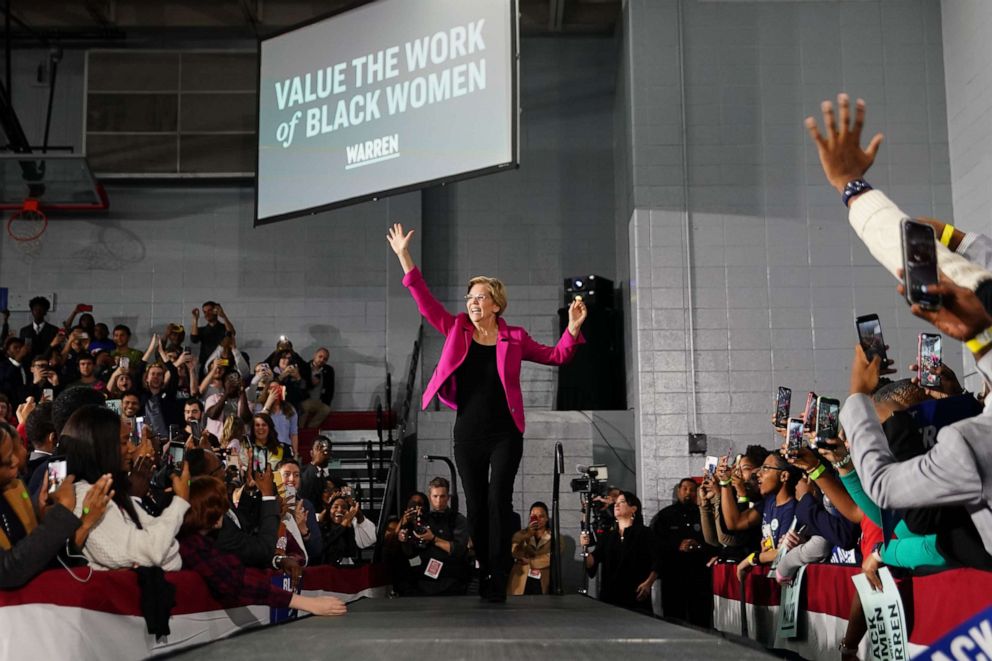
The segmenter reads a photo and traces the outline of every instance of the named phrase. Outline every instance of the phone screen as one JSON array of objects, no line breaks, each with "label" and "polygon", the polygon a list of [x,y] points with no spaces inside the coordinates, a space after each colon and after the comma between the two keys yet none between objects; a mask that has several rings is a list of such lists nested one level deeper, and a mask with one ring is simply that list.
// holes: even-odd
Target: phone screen
[{"label": "phone screen", "polygon": [[168,446],[167,460],[170,465],[177,468],[181,467],[185,457],[185,447],[183,443],[179,442],[171,442]]},{"label": "phone screen", "polygon": [[106,401],[106,407],[119,415],[123,414],[122,413],[122,400],[118,399],[110,399]]},{"label": "phone screen", "polygon": [[941,354],[941,335],[936,334],[920,333],[919,338],[919,347],[918,356],[919,376],[921,387],[940,387],[940,369],[942,361]]},{"label": "phone screen", "polygon": [[264,472],[268,464],[268,450],[256,448],[254,451],[253,460],[253,471],[256,473],[260,473]]},{"label": "phone screen", "polygon": [[142,436],[142,434],[144,427],[144,416],[139,416],[135,418],[135,434],[139,440]]},{"label": "phone screen", "polygon": [[817,404],[816,427],[816,436],[818,440],[823,440],[836,438],[838,434],[838,419],[840,407],[840,400],[824,397],[820,397]]},{"label": "phone screen", "polygon": [[49,493],[53,493],[61,485],[67,474],[67,462],[64,460],[52,460],[48,466],[48,473]]},{"label": "phone screen", "polygon": [[873,360],[875,356],[880,356],[884,362],[887,358],[885,350],[885,345],[878,316],[873,314],[860,317],[857,320],[857,328],[859,336],[859,340],[869,362]]},{"label": "phone screen", "polygon": [[775,426],[781,428],[786,427],[789,416],[791,404],[791,396],[792,392],[790,388],[784,387],[779,387],[776,398],[775,407]]},{"label": "phone screen", "polygon": [[119,366],[124,369],[129,369],[129,357],[127,356],[120,356]]},{"label": "phone screen", "polygon": [[705,458],[704,469],[704,475],[707,477],[712,477],[719,462],[719,458],[715,456],[708,456]]},{"label": "phone screen", "polygon": [[788,424],[787,436],[788,446],[788,452],[790,456],[796,456],[798,452],[804,445],[803,432],[804,434],[804,423],[802,419],[796,418],[790,418]]},{"label": "phone screen", "polygon": [[42,402],[51,402],[54,398],[54,389],[50,388],[45,388],[42,392]]},{"label": "phone screen", "polygon": [[918,303],[926,309],[937,309],[940,305],[940,297],[935,294],[929,294],[923,291],[923,286],[937,284],[937,266],[936,243],[933,229],[928,225],[904,218],[902,225],[904,280],[907,302]]},{"label": "phone screen", "polygon": [[803,417],[805,429],[810,432],[815,429],[816,414],[817,408],[817,396],[815,392],[809,391],[804,409],[804,415]]}]

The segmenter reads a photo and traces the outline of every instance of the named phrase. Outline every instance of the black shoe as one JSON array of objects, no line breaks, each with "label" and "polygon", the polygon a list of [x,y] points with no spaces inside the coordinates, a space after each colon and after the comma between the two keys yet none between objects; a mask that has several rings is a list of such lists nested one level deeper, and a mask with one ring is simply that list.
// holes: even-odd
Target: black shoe
[{"label": "black shoe", "polygon": [[493,574],[488,577],[488,595],[487,600],[491,603],[505,603],[507,598],[506,589],[507,579],[505,575],[499,574]]}]

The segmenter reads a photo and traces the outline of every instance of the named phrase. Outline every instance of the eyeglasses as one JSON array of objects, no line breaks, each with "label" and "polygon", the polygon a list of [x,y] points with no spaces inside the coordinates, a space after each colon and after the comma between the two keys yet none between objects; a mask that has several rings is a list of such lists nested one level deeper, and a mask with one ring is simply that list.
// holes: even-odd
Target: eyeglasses
[{"label": "eyeglasses", "polygon": [[474,300],[476,302],[481,303],[490,298],[490,296],[486,294],[481,294],[473,295],[469,294],[464,296],[465,301],[470,302]]},{"label": "eyeglasses", "polygon": [[788,469],[786,467],[778,466],[773,466],[763,465],[755,470],[760,473],[771,470],[772,471],[783,471]]}]

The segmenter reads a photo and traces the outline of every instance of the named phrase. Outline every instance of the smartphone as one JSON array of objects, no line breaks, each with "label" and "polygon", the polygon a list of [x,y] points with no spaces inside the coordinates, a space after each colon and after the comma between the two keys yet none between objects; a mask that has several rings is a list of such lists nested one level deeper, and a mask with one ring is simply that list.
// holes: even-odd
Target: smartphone
[{"label": "smartphone", "polygon": [[92,312],[93,310],[93,306],[89,304],[79,304],[78,307],[79,312]]},{"label": "smartphone", "polygon": [[936,242],[932,227],[906,218],[902,220],[903,282],[907,301],[911,304],[918,303],[923,309],[936,310],[941,306],[941,300],[939,295],[923,292],[924,287],[937,284],[938,280],[937,267]]},{"label": "smartphone", "polygon": [[135,425],[134,427],[135,435],[139,440],[142,436],[142,434],[144,427],[145,420],[143,416],[139,416],[135,418]]},{"label": "smartphone", "polygon": [[168,427],[168,440],[170,443],[175,442],[182,440],[184,443],[185,439],[181,439],[180,435],[182,430],[182,426],[175,424],[170,424]]},{"label": "smartphone", "polygon": [[941,334],[919,333],[917,363],[919,367],[919,378],[921,386],[929,388],[939,387],[941,383],[940,374],[940,369],[942,361],[941,354]]},{"label": "smartphone", "polygon": [[253,462],[252,466],[255,473],[263,473],[268,465],[268,450],[255,447],[253,455]]},{"label": "smartphone", "polygon": [[826,397],[819,397],[817,403],[816,424],[815,428],[817,443],[819,447],[819,441],[837,438],[838,430],[838,421],[840,408],[840,404],[839,400]]},{"label": "smartphone", "polygon": [[294,505],[296,501],[297,492],[296,487],[289,485],[284,485],[284,497],[288,505]]},{"label": "smartphone", "polygon": [[121,356],[119,360],[119,367],[120,367],[126,370],[129,369],[130,365],[129,356]]},{"label": "smartphone", "polygon": [[859,340],[862,347],[869,362],[873,360],[875,356],[880,356],[883,363],[887,360],[885,348],[885,343],[882,334],[879,319],[877,314],[871,314],[857,317],[856,324]]},{"label": "smartphone", "polygon": [[813,431],[815,428],[816,415],[817,409],[817,396],[815,392],[809,391],[807,395],[807,399],[805,405],[803,418],[806,431]]},{"label": "smartphone", "polygon": [[191,350],[188,346],[183,349],[183,353],[188,355],[191,354]]},{"label": "smartphone", "polygon": [[41,402],[49,402],[53,401],[54,397],[54,390],[51,388],[46,388],[42,390],[42,395]]},{"label": "smartphone", "polygon": [[63,459],[52,459],[48,465],[48,475],[49,493],[55,492],[67,476],[67,462]]},{"label": "smartphone", "polygon": [[709,478],[713,476],[716,468],[719,462],[719,458],[715,456],[706,456],[704,464],[704,475]]},{"label": "smartphone", "polygon": [[180,469],[185,458],[185,444],[181,442],[169,442],[166,461],[168,465]]},{"label": "smartphone", "polygon": [[201,437],[202,432],[201,427],[200,421],[192,420],[187,423],[190,429],[191,435],[196,442],[199,442]]},{"label": "smartphone", "polygon": [[122,400],[118,399],[110,399],[105,402],[106,407],[119,415],[123,414],[122,413]]},{"label": "smartphone", "polygon": [[230,362],[228,359],[218,359],[218,365],[225,367],[229,366]]},{"label": "smartphone", "polygon": [[804,445],[804,421],[799,418],[790,418],[788,422],[787,437],[787,449],[789,456],[797,456],[799,451]]},{"label": "smartphone", "polygon": [[779,386],[775,402],[775,416],[774,425],[779,428],[786,428],[789,416],[791,404],[791,396],[792,392],[790,388]]}]

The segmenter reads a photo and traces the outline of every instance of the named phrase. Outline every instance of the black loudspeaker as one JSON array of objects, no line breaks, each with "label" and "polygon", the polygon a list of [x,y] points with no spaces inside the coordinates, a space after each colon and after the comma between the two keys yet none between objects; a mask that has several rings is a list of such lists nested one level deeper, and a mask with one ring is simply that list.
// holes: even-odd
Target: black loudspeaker
[{"label": "black loudspeaker", "polygon": [[[626,392],[622,313],[610,307],[588,305],[588,316],[581,329],[586,343],[579,346],[572,361],[558,369],[557,410],[626,410]],[[560,308],[559,313],[560,332],[565,332],[568,322],[568,308]],[[603,301],[602,291],[605,295],[597,277],[597,299]],[[611,286],[608,296],[612,300],[613,294]]]},{"label": "black loudspeaker", "polygon": [[564,280],[564,304],[567,308],[576,296],[581,295],[588,308],[598,307],[614,308],[614,288],[611,280],[594,275],[569,277]]}]

